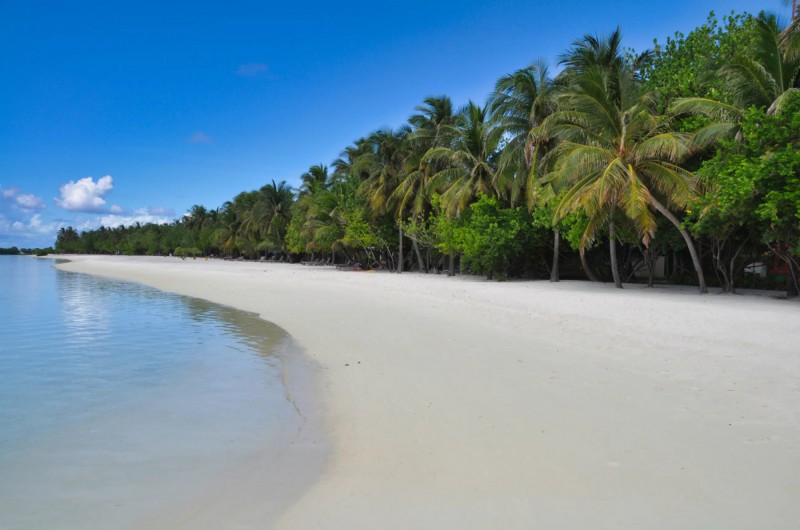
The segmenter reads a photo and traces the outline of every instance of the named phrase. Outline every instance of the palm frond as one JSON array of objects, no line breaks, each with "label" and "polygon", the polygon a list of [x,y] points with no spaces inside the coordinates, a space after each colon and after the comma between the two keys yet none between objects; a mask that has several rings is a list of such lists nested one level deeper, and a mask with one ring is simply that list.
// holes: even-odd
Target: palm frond
[{"label": "palm frond", "polygon": [[641,160],[650,159],[665,159],[674,162],[678,162],[684,159],[689,153],[690,135],[686,133],[674,132],[666,132],[649,137],[638,143],[634,144],[633,153],[634,157]]},{"label": "palm frond", "polygon": [[620,205],[627,217],[633,220],[637,230],[645,245],[649,244],[650,239],[655,233],[657,225],[656,221],[649,208],[650,200],[650,192],[637,175],[633,167],[628,166],[628,179],[625,187],[620,195]]},{"label": "palm frond", "polygon": [[704,149],[724,139],[732,139],[738,136],[742,129],[740,123],[711,123],[694,132],[691,137],[691,147],[695,149]]},{"label": "palm frond", "polygon": [[715,121],[732,123],[741,121],[743,115],[742,110],[735,106],[731,105],[707,98],[680,98],[675,100],[668,108],[668,112],[674,115],[679,115],[683,114],[704,116]]},{"label": "palm frond", "polygon": [[768,114],[780,114],[783,108],[791,96],[796,93],[800,92],[800,88],[789,88],[778,96],[772,103],[768,109]]},{"label": "palm frond", "polygon": [[662,161],[650,161],[642,164],[640,170],[645,175],[651,187],[659,191],[667,198],[668,202],[683,209],[688,203],[690,198],[698,192],[699,181],[695,175],[677,165]]}]

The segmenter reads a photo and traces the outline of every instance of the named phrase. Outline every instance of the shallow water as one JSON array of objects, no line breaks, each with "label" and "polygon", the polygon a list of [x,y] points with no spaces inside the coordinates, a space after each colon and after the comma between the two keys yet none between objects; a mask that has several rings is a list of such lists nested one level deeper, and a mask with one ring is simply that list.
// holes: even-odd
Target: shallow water
[{"label": "shallow water", "polygon": [[266,444],[280,443],[281,434],[298,428],[301,420],[285,397],[280,361],[273,353],[288,340],[281,329],[247,313],[133,284],[55,270],[52,261],[18,257],[0,257],[0,529],[61,529],[120,528],[163,508],[165,502],[188,498],[197,487]]}]

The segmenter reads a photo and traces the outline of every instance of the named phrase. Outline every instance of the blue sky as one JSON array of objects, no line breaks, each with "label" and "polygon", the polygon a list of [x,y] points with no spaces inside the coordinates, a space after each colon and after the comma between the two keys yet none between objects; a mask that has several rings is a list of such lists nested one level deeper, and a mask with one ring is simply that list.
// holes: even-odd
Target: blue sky
[{"label": "blue sky", "polygon": [[788,10],[780,0],[762,2],[738,0],[652,2],[441,1],[345,2],[194,1],[6,2],[0,22],[0,67],[4,74],[0,89],[0,246],[50,246],[60,225],[90,228],[142,221],[165,222],[181,216],[193,203],[215,208],[240,191],[256,189],[274,179],[296,185],[299,175],[315,163],[329,163],[352,141],[380,127],[400,125],[427,95],[448,94],[459,106],[471,99],[483,103],[497,77],[544,57],[552,65],[573,40],[587,33],[605,34],[621,25],[625,45],[642,50],[677,30],[688,31],[704,21],[709,12],[769,10],[787,18]]}]

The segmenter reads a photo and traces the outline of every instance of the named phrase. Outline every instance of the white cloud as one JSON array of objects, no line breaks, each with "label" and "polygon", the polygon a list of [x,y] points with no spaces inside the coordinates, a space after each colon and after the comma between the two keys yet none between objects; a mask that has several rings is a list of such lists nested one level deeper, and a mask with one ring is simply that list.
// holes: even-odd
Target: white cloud
[{"label": "white cloud", "polygon": [[174,210],[164,207],[159,206],[157,207],[151,207],[139,208],[133,211],[137,215],[165,216],[174,216]]},{"label": "white cloud", "polygon": [[212,138],[202,132],[199,131],[192,134],[188,139],[189,142],[195,144],[209,144],[213,143]]},{"label": "white cloud", "polygon": [[30,210],[35,209],[43,209],[45,206],[40,197],[38,197],[32,194],[24,194],[20,195],[17,195],[15,199],[18,206],[22,208]]},{"label": "white cloud", "polygon": [[122,212],[123,210],[123,208],[121,206],[117,205],[112,205],[109,209],[109,211],[113,214],[118,214]]},{"label": "white cloud", "polygon": [[103,196],[113,188],[113,181],[112,176],[108,175],[98,179],[96,183],[90,176],[76,181],[70,181],[66,184],[60,187],[61,199],[55,199],[56,204],[65,209],[70,211],[87,212],[103,212],[106,202]]},{"label": "white cloud", "polygon": [[14,220],[9,219],[0,213],[0,239],[17,238],[29,239],[34,238],[40,238],[43,236],[53,236],[58,229],[64,225],[63,221],[46,222],[42,219],[41,215],[37,213],[32,216],[28,219]]},{"label": "white cloud", "polygon": [[44,205],[39,197],[32,194],[19,194],[19,188],[4,188],[0,185],[0,196],[4,199],[8,200],[12,205],[25,209],[39,209],[44,208]]},{"label": "white cloud", "polygon": [[120,226],[129,226],[138,222],[142,224],[146,224],[150,223],[157,224],[168,224],[172,220],[166,217],[148,214],[132,215],[128,216],[111,214],[102,216],[99,218],[98,222],[94,223],[95,227],[104,226],[107,228],[114,228]]},{"label": "white cloud", "polygon": [[239,65],[236,71],[236,75],[244,77],[254,77],[259,75],[264,74],[268,71],[268,66],[263,63],[248,63]]}]

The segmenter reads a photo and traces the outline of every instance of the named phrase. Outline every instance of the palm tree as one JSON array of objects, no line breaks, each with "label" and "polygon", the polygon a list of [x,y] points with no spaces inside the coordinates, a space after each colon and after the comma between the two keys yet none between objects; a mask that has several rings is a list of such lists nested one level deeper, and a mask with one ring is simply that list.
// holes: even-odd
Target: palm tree
[{"label": "palm tree", "polygon": [[404,126],[396,130],[384,129],[372,133],[366,140],[367,150],[355,159],[350,169],[355,174],[363,173],[367,175],[360,186],[360,191],[367,200],[373,216],[378,216],[394,212],[398,227],[399,249],[398,272],[403,272],[403,240],[402,217],[395,208],[396,202],[393,198],[394,191],[402,180],[409,152],[409,145],[406,139],[410,132],[410,127]]},{"label": "palm tree", "polygon": [[[563,87],[573,87],[588,70],[598,70],[614,74],[618,74],[624,66],[621,43],[621,32],[618,26],[608,37],[602,37],[587,35],[573,42],[572,47],[562,55],[560,63],[566,67],[559,76],[558,81]],[[607,215],[609,230],[609,245],[612,274],[615,284],[618,288],[622,287],[618,274],[613,217],[614,211],[613,207],[608,210]],[[609,75],[607,91],[611,102],[617,101],[620,96],[619,75]],[[588,265],[585,254],[586,242],[582,241],[579,251],[583,267],[588,277],[594,282],[595,277]],[[594,220],[598,228],[602,225],[599,218]],[[562,105],[565,100],[561,97],[560,101]]]},{"label": "palm tree", "polygon": [[502,137],[503,146],[498,162],[498,172],[511,172],[515,184],[512,205],[520,193],[524,189],[528,204],[534,204],[536,197],[536,177],[541,176],[539,164],[553,139],[546,136],[541,126],[545,119],[556,110],[553,80],[550,78],[546,64],[542,61],[537,61],[530,66],[500,78],[496,83],[495,89],[489,97],[488,107],[491,115],[491,124]]},{"label": "palm tree", "polygon": [[265,240],[266,245],[273,249],[283,250],[285,245],[285,234],[291,215],[291,208],[294,198],[294,193],[284,180],[277,185],[274,180],[269,184],[263,186],[259,191],[258,212],[260,216],[259,221],[260,225],[259,232]]},{"label": "palm tree", "polygon": [[356,159],[351,169],[355,173],[364,172],[367,176],[361,186],[361,190],[367,199],[374,214],[379,215],[390,212],[393,206],[391,196],[399,181],[404,168],[408,153],[406,139],[410,131],[409,127],[401,127],[396,130],[382,129],[374,132],[366,139],[370,149]]},{"label": "palm tree", "polygon": [[332,165],[334,170],[331,184],[353,179],[359,181],[365,180],[369,176],[368,168],[360,167],[357,164],[358,158],[372,151],[373,147],[367,138],[360,138],[353,143],[353,145],[346,147]]},{"label": "palm tree", "polygon": [[780,45],[788,59],[797,59],[800,55],[800,2],[797,0],[793,0],[792,5],[792,19],[788,26],[782,33],[780,37]]},{"label": "palm tree", "polygon": [[[405,169],[390,199],[396,205],[395,209],[399,218],[405,218],[405,212],[410,210],[413,222],[417,222],[430,209],[431,187],[432,176],[437,172],[437,165],[429,160],[425,155],[431,149],[446,145],[450,142],[455,116],[450,98],[446,96],[425,98],[424,104],[416,107],[417,113],[408,118],[409,124],[413,129],[406,139],[408,149]],[[422,256],[417,239],[412,237],[412,245],[417,257],[420,270],[429,271]]]},{"label": "palm tree", "polygon": [[301,185],[298,192],[302,195],[307,194],[312,194],[319,190],[326,189],[330,184],[330,178],[328,172],[328,168],[322,164],[318,164],[313,166],[306,172],[301,175]]},{"label": "palm tree", "polygon": [[251,254],[255,248],[255,231],[257,223],[253,214],[253,207],[257,203],[259,195],[257,191],[238,193],[232,201],[227,201],[223,204],[221,216],[225,229],[221,236],[220,246],[228,253],[240,252]]},{"label": "palm tree", "polygon": [[189,211],[185,216],[183,220],[184,225],[191,231],[200,231],[207,221],[209,215],[207,209],[201,205],[196,204],[191,207]]},{"label": "palm tree", "polygon": [[552,116],[549,128],[561,141],[551,153],[555,160],[555,170],[551,177],[553,184],[567,190],[555,209],[555,219],[561,219],[570,211],[582,210],[589,216],[589,222],[581,240],[581,249],[591,242],[599,229],[608,222],[613,274],[616,286],[622,288],[616,266],[614,211],[619,209],[632,221],[644,243],[648,244],[656,229],[656,221],[651,211],[651,207],[668,219],[680,232],[690,252],[698,277],[701,293],[707,292],[704,277],[692,239],[668,206],[684,209],[696,191],[697,181],[692,173],[679,166],[688,153],[689,135],[672,131],[670,122],[655,115],[655,97],[651,94],[642,94],[631,70],[623,66],[590,65],[574,77],[572,87],[560,97],[561,109]]},{"label": "palm tree", "polygon": [[446,214],[451,217],[460,213],[481,193],[505,198],[510,187],[507,181],[496,171],[495,160],[500,142],[500,134],[491,128],[487,118],[487,109],[470,101],[459,113],[451,130],[453,139],[449,146],[431,148],[424,156],[434,163],[441,164],[442,169],[435,174],[431,186],[442,190],[441,201]]},{"label": "palm tree", "polygon": [[[498,163],[498,171],[507,176],[512,183],[511,204],[515,204],[519,196],[524,194],[529,209],[540,203],[552,198],[552,188],[542,188],[540,180],[548,170],[543,163],[544,156],[553,145],[554,139],[548,136],[542,126],[545,119],[556,111],[555,86],[544,61],[536,61],[530,66],[498,79],[494,92],[490,95],[488,105],[491,115],[491,122],[502,138],[502,149]],[[551,281],[559,281],[559,267],[558,263],[560,235],[558,227],[554,227],[554,248]]]}]

